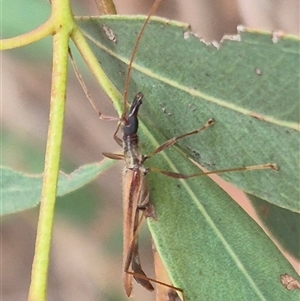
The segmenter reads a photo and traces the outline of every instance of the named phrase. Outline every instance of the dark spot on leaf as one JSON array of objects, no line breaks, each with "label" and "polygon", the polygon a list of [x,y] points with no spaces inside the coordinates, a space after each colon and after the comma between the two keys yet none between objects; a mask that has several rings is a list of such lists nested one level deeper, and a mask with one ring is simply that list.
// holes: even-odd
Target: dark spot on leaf
[{"label": "dark spot on leaf", "polygon": [[260,211],[263,217],[265,218],[269,215],[269,211],[270,211],[268,206],[261,206],[260,209]]}]

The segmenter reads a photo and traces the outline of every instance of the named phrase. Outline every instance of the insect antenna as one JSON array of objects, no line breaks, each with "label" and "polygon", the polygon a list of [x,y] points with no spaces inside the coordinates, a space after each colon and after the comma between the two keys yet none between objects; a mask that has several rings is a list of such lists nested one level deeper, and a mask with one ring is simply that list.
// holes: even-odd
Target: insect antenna
[{"label": "insect antenna", "polygon": [[138,35],[130,60],[128,67],[127,72],[125,83],[124,94],[124,107],[122,117],[122,119],[126,119],[126,108],[128,97],[128,92],[130,84],[132,69],[133,62],[137,54],[138,49],[144,33],[151,17],[156,11],[163,0],[156,0],[154,4],[153,4],[149,13]]}]

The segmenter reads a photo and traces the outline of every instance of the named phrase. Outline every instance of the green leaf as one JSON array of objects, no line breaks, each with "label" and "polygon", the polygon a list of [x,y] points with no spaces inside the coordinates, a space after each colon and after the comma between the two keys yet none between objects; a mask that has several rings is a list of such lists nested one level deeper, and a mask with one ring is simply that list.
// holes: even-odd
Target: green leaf
[{"label": "green leaf", "polygon": [[271,232],[271,233],[281,245],[284,249],[297,258],[300,259],[300,221],[299,214],[290,211],[273,205],[269,203],[257,198],[253,196],[249,196],[253,206],[261,220],[264,224]]},{"label": "green leaf", "polygon": [[[273,34],[246,31],[240,32],[237,36],[224,40],[219,49],[200,40],[191,33],[186,25],[156,18],[148,26],[134,62],[130,90],[130,100],[139,90],[145,94],[145,100],[140,112],[142,123],[140,128],[141,148],[150,153],[160,144],[170,138],[198,128],[211,118],[216,118],[217,124],[199,135],[185,139],[178,143],[179,149],[169,149],[149,160],[149,166],[190,174],[198,173],[199,169],[187,158],[190,157],[210,170],[269,163],[276,163],[281,171],[266,170],[229,173],[221,176],[249,194],[295,212],[299,212],[299,80],[299,40],[294,37],[288,36],[277,39]],[[280,282],[280,275],[287,273],[297,278],[295,271],[273,243],[247,214],[221,189],[207,177],[194,178],[185,181],[169,178],[157,173],[150,173],[149,177],[151,197],[157,214],[157,220],[147,220],[155,242],[175,286],[182,287],[188,300],[299,300],[298,292],[286,290]],[[80,19],[79,24],[88,39],[95,54],[119,90],[123,91],[129,59],[144,18],[114,17]],[[103,23],[113,30],[117,43],[110,40],[103,29]]]},{"label": "green leaf", "polygon": [[[268,170],[261,171],[228,173],[220,175],[246,192],[284,208],[299,212],[298,202],[300,177],[299,146],[299,63],[299,40],[291,36],[284,37],[275,42],[273,34],[244,31],[233,38],[224,40],[218,50],[214,45],[206,44],[190,33],[186,25],[155,19],[148,26],[139,48],[133,67],[130,89],[130,100],[140,89],[146,97],[140,111],[141,119],[149,129],[156,128],[165,137],[158,143],[162,143],[167,139],[198,128],[211,118],[215,118],[216,122],[215,126],[204,133],[184,140],[177,144],[188,155],[209,170],[213,170],[269,163],[276,163],[280,168],[279,172]],[[93,50],[114,84],[123,92],[128,61],[144,18],[115,17],[107,18],[83,18],[79,24],[87,37]],[[103,29],[103,24],[112,29],[117,39],[117,44],[108,39]]]},{"label": "green leaf", "polygon": [[[270,239],[262,230],[221,188],[217,188],[215,183],[207,177],[187,180],[180,180],[168,178],[162,175],[151,173],[150,178],[151,195],[157,214],[157,220],[148,220],[149,225],[153,238],[170,274],[172,280],[175,285],[184,289],[187,300],[299,300],[299,292],[288,291],[280,284],[280,275],[287,273],[298,279],[297,274]],[[167,163],[162,162],[157,158],[157,162],[164,168],[171,162],[172,167],[181,169],[187,173],[193,173],[197,171],[193,164],[183,160],[182,154],[174,150],[165,156]]]},{"label": "green leaf", "polygon": [[[1,215],[12,214],[24,210],[35,207],[39,204],[41,198],[42,184],[42,175],[31,175],[16,171],[6,167],[1,167]],[[70,174],[61,173],[59,178],[58,189],[58,196],[62,196],[75,190],[85,185],[95,179],[100,174],[101,174],[111,167],[115,163],[111,160],[107,160],[105,159],[99,163],[86,165],[79,168]]]}]

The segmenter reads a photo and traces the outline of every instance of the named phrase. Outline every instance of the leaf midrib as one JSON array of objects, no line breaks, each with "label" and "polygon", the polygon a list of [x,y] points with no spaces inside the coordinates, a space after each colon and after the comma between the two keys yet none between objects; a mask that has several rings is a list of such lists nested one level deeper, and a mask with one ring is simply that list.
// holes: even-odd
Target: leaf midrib
[{"label": "leaf midrib", "polygon": [[[198,200],[197,197],[188,183],[188,181],[182,181],[182,185],[190,197],[190,198],[202,214],[207,222],[213,230],[219,239],[238,268],[242,273],[248,281],[253,289],[261,300],[268,301],[263,295],[261,291],[254,281],[253,277],[249,274],[237,255],[236,254],[217,227],[205,209]],[[140,128],[147,136],[147,137],[153,146],[157,147],[160,145],[159,143],[145,125],[140,121]],[[168,156],[166,152],[162,152],[161,155],[168,164],[170,166],[171,170],[175,172],[180,172],[172,162],[171,158]],[[177,150],[181,151],[180,150],[175,146]]]},{"label": "leaf midrib", "polygon": [[[230,103],[220,98],[214,97],[195,89],[182,85],[175,81],[157,74],[153,72],[149,69],[142,67],[135,62],[132,64],[132,68],[152,78],[162,82],[172,87],[196,97],[203,99],[209,102],[225,108],[239,113],[246,116],[259,116],[263,121],[283,127],[300,131],[299,124],[293,122],[289,122],[275,118],[269,115],[263,114],[249,110],[232,103]],[[94,39],[88,34],[85,31],[85,36],[97,46],[106,52],[120,61],[128,65],[130,60],[124,57],[117,54],[98,41]]]}]

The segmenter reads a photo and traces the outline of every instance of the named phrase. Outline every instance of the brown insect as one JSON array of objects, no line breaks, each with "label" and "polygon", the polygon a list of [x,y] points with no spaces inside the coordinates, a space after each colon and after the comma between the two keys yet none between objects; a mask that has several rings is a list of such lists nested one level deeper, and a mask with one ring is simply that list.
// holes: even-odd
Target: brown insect
[{"label": "brown insect", "polygon": [[[124,224],[123,268],[125,273],[124,276],[124,286],[127,296],[130,296],[132,292],[132,278],[148,290],[155,290],[149,280],[168,286],[171,290],[170,296],[175,295],[172,291],[176,290],[183,293],[182,289],[147,277],[141,266],[138,248],[138,238],[139,226],[143,217],[148,217],[155,218],[155,211],[150,200],[148,184],[146,178],[147,174],[152,170],[174,178],[186,179],[203,175],[233,171],[237,171],[272,168],[276,169],[276,165],[270,164],[238,168],[234,168],[191,175],[185,175],[178,173],[156,169],[146,168],[144,164],[146,160],[163,151],[174,144],[179,140],[188,136],[196,134],[213,125],[215,121],[211,119],[202,127],[196,130],[171,139],[160,146],[149,156],[145,156],[140,152],[138,142],[138,112],[143,100],[143,94],[140,92],[136,95],[132,103],[128,114],[126,114],[127,92],[129,88],[130,77],[133,63],[141,38],[150,18],[162,0],[157,0],[154,5],[145,22],[138,37],[128,68],[124,96],[124,109],[115,133],[114,138],[119,145],[123,147],[124,154],[119,154],[103,153],[104,156],[112,159],[125,161],[125,167],[123,175],[123,202]],[[117,136],[120,126],[123,132],[122,140]]]},{"label": "brown insect", "polygon": [[[127,296],[130,296],[132,291],[132,277],[144,287],[150,291],[155,290],[149,280],[165,285],[162,282],[148,278],[142,269],[139,256],[138,247],[138,237],[139,227],[143,217],[150,217],[155,218],[155,211],[150,201],[148,185],[146,179],[146,175],[152,170],[144,166],[145,161],[160,152],[171,146],[180,139],[200,132],[213,124],[214,120],[209,120],[204,126],[199,129],[171,139],[166,142],[156,149],[151,155],[147,156],[142,155],[138,146],[138,116],[137,116],[139,108],[142,103],[143,93],[138,93],[135,97],[129,111],[128,115],[123,115],[120,121],[114,136],[115,141],[121,146],[123,146],[124,154],[119,154],[103,153],[104,156],[112,159],[125,161],[125,167],[123,177],[123,197],[124,229],[123,263],[124,273],[124,286]],[[184,175],[166,171],[161,171],[155,170],[172,177],[184,177]],[[123,132],[123,138],[121,139],[116,135],[121,125]],[[181,289],[165,284],[167,286],[177,290],[182,291]],[[142,216],[139,215],[142,211]]]},{"label": "brown insect", "polygon": [[[123,147],[123,154],[102,153],[104,156],[116,160],[125,160],[125,167],[123,175],[123,196],[124,230],[123,262],[124,278],[124,286],[127,297],[132,294],[132,283],[133,278],[146,289],[150,291],[154,291],[151,281],[164,285],[170,289],[169,300],[174,300],[174,290],[180,292],[183,296],[184,290],[154,279],[148,278],[143,270],[141,265],[138,247],[138,236],[141,224],[145,217],[156,218],[155,211],[150,199],[149,190],[146,178],[147,174],[152,170],[173,178],[186,179],[210,174],[221,173],[232,171],[255,170],[260,169],[277,169],[276,164],[267,164],[237,168],[233,168],[190,175],[186,175],[174,172],[161,170],[156,168],[146,168],[144,164],[146,160],[163,151],[171,146],[181,139],[198,133],[206,129],[215,123],[214,119],[208,120],[206,124],[198,129],[173,138],[167,141],[161,145],[148,156],[143,155],[139,150],[138,129],[138,114],[144,95],[140,92],[136,95],[127,114],[127,99],[133,62],[136,55],[142,37],[150,18],[154,13],[162,0],[156,0],[138,36],[130,61],[126,78],[124,94],[124,109],[113,137],[118,144]],[[112,120],[117,118],[104,116],[97,110],[101,119]],[[120,127],[123,133],[122,139],[117,136]]]}]

